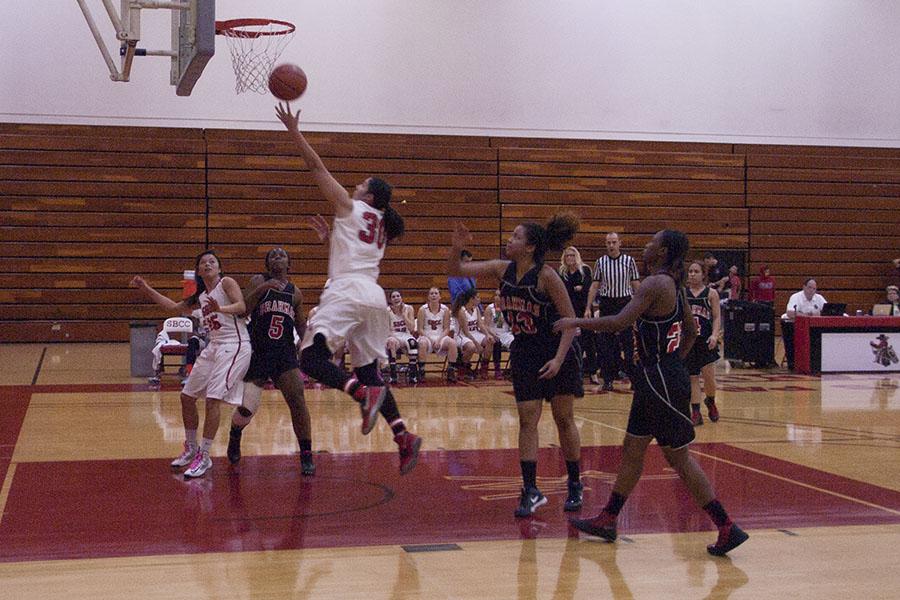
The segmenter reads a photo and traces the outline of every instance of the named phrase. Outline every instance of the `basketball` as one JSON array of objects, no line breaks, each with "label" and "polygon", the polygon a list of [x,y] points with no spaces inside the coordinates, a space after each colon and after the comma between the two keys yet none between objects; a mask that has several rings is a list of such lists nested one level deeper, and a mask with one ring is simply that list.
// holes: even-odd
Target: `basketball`
[{"label": "basketball", "polygon": [[307,78],[305,73],[299,66],[292,64],[281,64],[274,68],[269,76],[268,85],[270,92],[277,98],[281,100],[288,101],[296,100],[304,93],[307,87]]}]

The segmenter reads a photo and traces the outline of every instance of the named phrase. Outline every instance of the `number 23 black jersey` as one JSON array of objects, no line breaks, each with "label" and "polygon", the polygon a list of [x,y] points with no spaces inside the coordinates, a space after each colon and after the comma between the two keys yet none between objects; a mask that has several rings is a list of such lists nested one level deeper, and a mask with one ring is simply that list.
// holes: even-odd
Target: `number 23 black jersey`
[{"label": "number 23 black jersey", "polygon": [[551,345],[555,351],[562,335],[553,333],[552,328],[554,322],[559,319],[559,314],[549,296],[537,290],[538,278],[542,265],[537,265],[526,273],[521,280],[516,280],[516,263],[511,261],[502,278],[500,289],[500,302],[498,307],[502,312],[514,336],[513,349],[536,345],[546,346]]}]

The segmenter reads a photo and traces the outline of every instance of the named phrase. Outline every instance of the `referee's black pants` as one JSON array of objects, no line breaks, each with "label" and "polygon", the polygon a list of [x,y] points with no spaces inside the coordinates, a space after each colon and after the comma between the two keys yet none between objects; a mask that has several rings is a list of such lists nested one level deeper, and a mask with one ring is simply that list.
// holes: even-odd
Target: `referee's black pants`
[{"label": "referee's black pants", "polygon": [[[633,366],[633,352],[634,348],[633,331],[630,326],[623,331],[616,334],[598,332],[596,336],[597,349],[601,375],[605,383],[611,383],[615,381],[620,371],[625,371],[631,381],[634,381]],[[627,305],[631,298],[627,297],[616,298],[610,297],[599,297],[599,316],[609,316],[617,314]]]}]

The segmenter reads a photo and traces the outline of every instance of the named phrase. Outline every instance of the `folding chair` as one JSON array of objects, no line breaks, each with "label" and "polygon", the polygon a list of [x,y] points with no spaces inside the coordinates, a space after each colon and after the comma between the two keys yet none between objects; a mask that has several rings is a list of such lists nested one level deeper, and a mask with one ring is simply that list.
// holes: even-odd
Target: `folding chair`
[{"label": "folding chair", "polygon": [[172,317],[164,321],[161,337],[168,338],[168,342],[163,339],[162,344],[157,346],[160,355],[155,377],[150,380],[150,384],[158,384],[165,371],[167,357],[178,357],[178,374],[183,374],[184,358],[189,347],[187,341],[194,330],[192,319],[185,317]]}]

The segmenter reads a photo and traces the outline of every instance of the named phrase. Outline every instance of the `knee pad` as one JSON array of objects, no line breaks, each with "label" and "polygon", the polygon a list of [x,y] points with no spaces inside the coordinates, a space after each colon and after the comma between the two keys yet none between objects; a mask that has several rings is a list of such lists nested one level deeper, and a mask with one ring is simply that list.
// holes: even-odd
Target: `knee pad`
[{"label": "knee pad", "polygon": [[232,424],[242,428],[249,424],[254,414],[258,409],[260,404],[262,388],[250,382],[245,382],[242,400],[242,405],[238,407],[232,417]]},{"label": "knee pad", "polygon": [[[250,417],[257,412],[261,403],[261,394],[264,389],[251,382],[245,382],[243,395],[242,398],[242,405],[238,408],[238,412],[247,417]],[[245,414],[246,412],[250,414]]]}]

